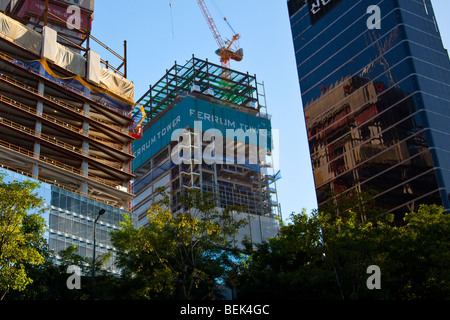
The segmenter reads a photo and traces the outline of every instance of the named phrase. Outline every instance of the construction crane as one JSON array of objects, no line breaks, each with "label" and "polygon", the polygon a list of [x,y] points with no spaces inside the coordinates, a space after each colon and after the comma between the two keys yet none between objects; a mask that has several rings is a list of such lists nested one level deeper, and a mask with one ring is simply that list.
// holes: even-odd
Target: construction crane
[{"label": "construction crane", "polygon": [[216,54],[220,56],[221,65],[225,68],[230,69],[230,59],[237,61],[242,61],[244,54],[242,48],[239,48],[238,41],[240,39],[240,35],[234,32],[233,27],[232,29],[225,17],[224,19],[230,27],[234,34],[231,40],[226,40],[224,41],[206,5],[204,0],[196,0],[203,14],[214,37],[219,47],[215,52]]}]

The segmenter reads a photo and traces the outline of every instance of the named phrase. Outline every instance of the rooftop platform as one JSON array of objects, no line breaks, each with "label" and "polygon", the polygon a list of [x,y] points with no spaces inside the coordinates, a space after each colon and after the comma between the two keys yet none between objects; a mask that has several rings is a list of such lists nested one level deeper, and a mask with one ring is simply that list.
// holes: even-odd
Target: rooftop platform
[{"label": "rooftop platform", "polygon": [[184,66],[176,63],[171,69],[167,70],[165,75],[158,81],[138,100],[134,115],[135,118],[141,117],[140,109],[145,111],[145,118],[142,122],[143,127],[150,123],[152,119],[174,102],[177,97],[184,94],[198,92],[210,97],[216,101],[234,108],[250,108],[256,113],[260,110],[258,88],[256,77],[248,74],[225,68],[219,65],[211,63],[207,60],[198,59],[193,56]]}]

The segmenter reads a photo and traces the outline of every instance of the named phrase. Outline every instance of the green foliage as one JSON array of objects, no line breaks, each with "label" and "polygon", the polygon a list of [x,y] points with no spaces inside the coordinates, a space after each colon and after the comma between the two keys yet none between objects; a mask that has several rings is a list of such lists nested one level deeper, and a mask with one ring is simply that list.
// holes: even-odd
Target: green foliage
[{"label": "green foliage", "polygon": [[[32,193],[39,186],[33,182],[7,183],[0,182],[0,293],[10,299],[68,299],[73,300],[96,299],[213,299],[220,296],[216,284],[222,283],[228,286],[238,298],[269,299],[450,299],[450,215],[443,214],[443,208],[438,206],[420,206],[418,211],[405,214],[401,223],[375,206],[370,195],[351,193],[344,198],[336,198],[320,210],[309,213],[305,211],[292,215],[289,223],[281,225],[279,235],[259,245],[247,243],[244,250],[236,248],[232,238],[246,222],[236,221],[235,214],[240,208],[217,210],[212,195],[193,190],[177,196],[184,210],[172,215],[169,209],[169,195],[162,191],[147,213],[148,223],[145,227],[136,227],[129,216],[125,216],[120,230],[111,233],[112,244],[119,250],[115,263],[122,271],[121,277],[115,277],[100,268],[111,256],[101,255],[95,260],[79,257],[77,247],[71,247],[59,252],[60,264],[56,265],[43,237],[45,224],[41,216],[43,201]],[[72,264],[82,268],[81,290],[69,290],[66,285],[69,275],[66,268]],[[372,264],[381,268],[381,290],[371,290],[366,287],[367,269]],[[93,263],[97,273],[95,281],[90,276]]]},{"label": "green foliage", "polygon": [[26,273],[26,265],[33,265],[38,266],[44,262],[43,251],[46,243],[43,237],[45,228],[45,222],[41,215],[43,211],[43,200],[34,194],[34,190],[38,188],[39,184],[29,181],[5,183],[0,176],[0,299],[3,299],[7,293],[11,290],[23,291],[34,280]]},{"label": "green foliage", "polygon": [[124,279],[128,286],[134,287],[133,292],[128,292],[131,298],[146,299],[165,299],[169,298],[192,299],[212,299],[217,293],[216,282],[223,277],[226,267],[232,264],[231,259],[235,249],[230,240],[244,222],[235,220],[232,214],[234,207],[220,212],[215,209],[215,202],[210,194],[203,195],[197,190],[187,190],[184,195],[178,195],[180,201],[185,210],[174,215],[169,212],[169,195],[162,192],[158,201],[154,201],[148,213],[148,223],[145,227],[135,228],[132,223],[130,218],[126,217],[122,225],[122,229],[111,234],[113,245],[120,250],[118,257],[118,266],[122,269]]},{"label": "green foliage", "polygon": [[[291,215],[291,224],[282,226],[279,237],[270,239],[268,242],[248,251],[248,258],[235,268],[234,282],[241,298],[306,299],[450,299],[450,272],[448,266],[450,262],[450,216],[443,214],[443,208],[436,206],[421,206],[419,210],[405,215],[403,226],[397,226],[392,214],[384,214],[374,206],[369,197],[356,194],[352,198],[337,202],[321,211],[308,214],[304,211],[298,214]],[[367,269],[371,265],[380,266],[382,288],[378,290],[369,290],[366,285]]]},{"label": "green foliage", "polygon": [[389,289],[393,296],[408,299],[450,299],[450,248],[450,215],[443,213],[443,208],[435,205],[427,206],[422,204],[417,211],[406,214],[404,220],[407,226],[393,229],[385,241],[390,253],[386,260],[385,266],[387,279],[390,283]]}]

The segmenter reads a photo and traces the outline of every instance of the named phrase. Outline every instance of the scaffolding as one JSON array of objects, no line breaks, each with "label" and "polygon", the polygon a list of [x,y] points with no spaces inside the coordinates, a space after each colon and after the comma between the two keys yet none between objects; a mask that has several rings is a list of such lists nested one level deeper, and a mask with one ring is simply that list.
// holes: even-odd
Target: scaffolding
[{"label": "scaffolding", "polygon": [[[2,1],[0,16],[0,165],[22,174],[117,208],[129,210],[132,197],[129,184],[133,176],[131,168],[131,142],[135,139],[130,112],[134,106],[134,84],[113,70],[101,67],[101,61],[94,59],[88,43],[84,55],[61,39],[60,33],[50,27],[59,28],[56,22],[62,19],[53,15],[57,8],[65,9],[71,3],[51,0],[31,2],[25,0],[12,2]],[[94,68],[98,77],[90,76]],[[40,3],[50,5],[44,10]],[[79,40],[88,40],[87,36]],[[92,2],[84,1],[85,5]]]},{"label": "scaffolding", "polygon": [[[245,150],[245,163],[229,162],[233,159],[224,158],[223,161],[208,163],[198,160],[194,155],[200,153],[204,155],[209,143],[198,138],[204,134],[193,127],[188,127],[186,132],[180,135],[183,142],[183,154],[190,154],[193,158],[184,160],[182,164],[173,164],[171,157],[173,151],[180,146],[174,140],[133,170],[136,177],[132,189],[137,196],[134,208],[142,220],[145,215],[145,211],[156,191],[155,186],[165,185],[174,193],[171,199],[171,209],[174,214],[183,209],[177,198],[187,189],[197,189],[204,193],[213,193],[218,208],[237,206],[247,213],[256,216],[271,218],[282,216],[278,202],[276,182],[281,175],[274,173],[272,149],[273,143],[269,148],[258,146],[257,158],[249,160],[249,144],[244,141],[234,145],[234,154],[238,155],[238,150]],[[258,82],[256,76],[229,69],[194,57],[184,65],[176,64],[139,99],[137,103],[145,117],[142,121],[144,130],[149,130],[154,124],[157,128],[160,120],[169,115],[170,110],[189,97],[258,117],[266,121],[271,118],[267,110],[264,83]],[[228,154],[226,149],[228,145],[225,141],[222,145],[222,155]],[[141,112],[136,112],[135,117],[139,116]],[[265,148],[264,153],[258,148]]]},{"label": "scaffolding", "polygon": [[171,69],[167,70],[164,76],[152,86],[149,89],[137,102],[137,106],[133,118],[138,118],[142,116],[140,110],[145,112],[145,117],[142,121],[143,128],[155,117],[173,103],[177,97],[193,92],[202,93],[223,103],[227,103],[236,107],[244,107],[254,109],[258,112],[258,92],[256,76],[252,76],[248,74],[225,68],[219,65],[208,62],[208,60],[201,60],[193,56],[184,66],[176,63]]},{"label": "scaffolding", "polygon": [[[100,61],[104,67],[123,77],[127,78],[127,42],[124,40],[124,51],[123,55],[116,52],[92,35],[92,22],[94,18],[94,12],[95,0],[16,0],[14,1],[2,0],[0,9],[17,21],[38,32],[42,33],[44,26],[48,26],[57,31],[57,38],[58,42],[76,52],[81,53],[85,58],[91,47],[93,41],[108,51],[113,57],[113,59],[119,61],[120,65],[113,66],[110,61],[101,59]],[[70,14],[72,5],[76,5],[79,8],[81,21],[78,27],[71,23]]]}]

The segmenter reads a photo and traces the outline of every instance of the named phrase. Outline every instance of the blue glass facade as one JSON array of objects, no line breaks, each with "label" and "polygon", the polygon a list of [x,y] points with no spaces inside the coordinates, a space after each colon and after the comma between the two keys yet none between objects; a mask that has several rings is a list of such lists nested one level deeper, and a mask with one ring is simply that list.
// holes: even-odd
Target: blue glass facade
[{"label": "blue glass facade", "polygon": [[41,185],[35,193],[44,199],[46,210],[44,216],[47,226],[45,234],[50,250],[53,250],[58,260],[58,252],[76,244],[79,256],[91,258],[93,255],[93,228],[95,219],[100,209],[105,209],[105,212],[97,222],[96,233],[96,256],[109,252],[113,253],[112,257],[104,267],[114,273],[120,272],[114,265],[115,255],[116,250],[112,246],[110,239],[109,232],[114,231],[119,229],[119,224],[123,217],[124,211],[97,201],[82,196],[77,194],[31,178],[10,170],[0,169],[0,172],[5,173],[4,182],[29,180],[37,182]]},{"label": "blue glass facade", "polygon": [[[388,210],[400,213],[416,209],[420,203],[441,203],[450,212],[450,125],[450,64],[448,54],[443,45],[430,0],[395,0],[361,1],[346,0],[338,1],[292,0],[288,3],[299,78],[319,207],[329,199],[331,194],[340,194],[352,189],[363,191],[376,191],[376,201]],[[373,12],[367,13],[371,4],[380,7],[381,29],[368,28],[367,20],[372,18]]]}]

